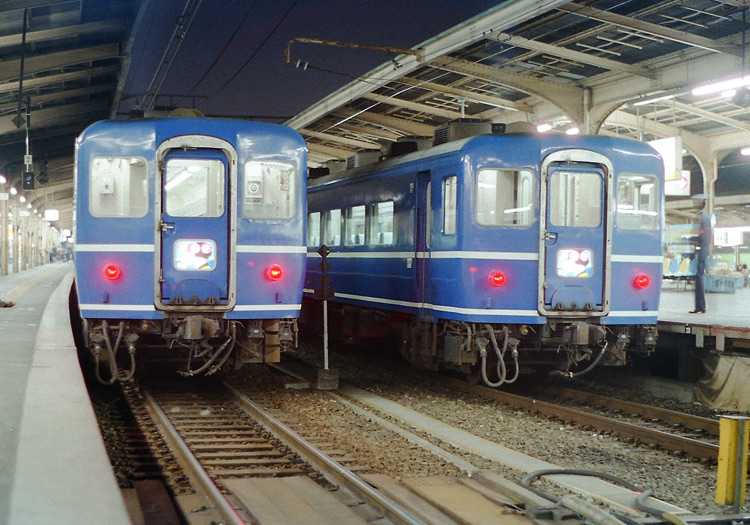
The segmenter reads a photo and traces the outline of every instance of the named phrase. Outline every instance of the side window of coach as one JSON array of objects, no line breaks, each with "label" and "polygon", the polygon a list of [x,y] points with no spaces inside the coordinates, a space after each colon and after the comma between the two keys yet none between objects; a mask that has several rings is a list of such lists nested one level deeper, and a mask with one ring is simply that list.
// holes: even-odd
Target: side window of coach
[{"label": "side window of coach", "polygon": [[324,234],[325,244],[328,246],[341,246],[341,209],[336,209],[325,212],[324,219]]},{"label": "side window of coach", "polygon": [[281,162],[257,161],[250,161],[245,163],[243,188],[242,193],[242,210],[244,217],[251,219],[292,219],[295,215],[295,170],[294,165]]},{"label": "side window of coach", "polygon": [[89,210],[94,217],[124,218],[135,218],[144,217],[148,211],[148,166],[145,158],[139,157],[98,157],[93,159],[90,169]]},{"label": "side window of coach", "polygon": [[390,245],[394,244],[394,201],[386,201],[372,204],[371,209],[370,228],[371,244],[376,245]]},{"label": "side window of coach", "polygon": [[307,229],[307,247],[319,247],[321,243],[320,242],[320,212],[312,212],[308,214]]},{"label": "side window of coach", "polygon": [[345,246],[359,246],[365,244],[365,217],[366,207],[363,205],[358,205],[346,209],[345,218]]},{"label": "side window of coach", "polygon": [[448,235],[452,235],[456,233],[457,207],[457,176],[452,176],[447,178],[443,182],[442,196],[443,198],[443,218],[442,233]]}]

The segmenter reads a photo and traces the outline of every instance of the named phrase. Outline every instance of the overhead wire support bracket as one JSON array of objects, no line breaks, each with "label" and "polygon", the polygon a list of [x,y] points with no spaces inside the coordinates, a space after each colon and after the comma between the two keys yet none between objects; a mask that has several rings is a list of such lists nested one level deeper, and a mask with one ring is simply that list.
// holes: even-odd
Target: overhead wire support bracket
[{"label": "overhead wire support bracket", "polygon": [[[341,47],[380,51],[391,54],[414,55],[420,62],[424,60],[424,48],[414,49],[406,49],[387,46],[380,46],[339,41],[335,41],[315,38],[301,37],[295,37],[286,44],[285,51],[286,63],[293,63],[291,56],[291,47],[294,42]],[[295,61],[297,67],[304,63],[300,60]],[[308,63],[304,62],[305,68]]]},{"label": "overhead wire support bracket", "polygon": [[195,16],[203,0],[186,0],[182,13],[177,19],[177,23],[169,42],[166,48],[155,73],[151,80],[145,95],[139,101],[136,109],[147,111],[151,110],[160,89],[176,57],[180,47],[185,38]]}]

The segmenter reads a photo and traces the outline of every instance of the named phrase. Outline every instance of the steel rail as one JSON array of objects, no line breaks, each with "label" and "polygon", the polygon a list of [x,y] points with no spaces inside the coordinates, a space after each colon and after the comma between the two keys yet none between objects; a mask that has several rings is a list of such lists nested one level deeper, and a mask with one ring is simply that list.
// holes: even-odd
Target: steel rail
[{"label": "steel rail", "polygon": [[473,385],[457,379],[442,378],[442,380],[461,390],[479,395],[505,404],[514,407],[572,422],[581,425],[589,425],[601,430],[614,432],[621,436],[634,438],[644,442],[657,445],[671,450],[683,452],[694,457],[705,459],[717,459],[719,446],[694,439],[678,436],[626,422],[539,400],[481,386]]},{"label": "steel rail", "polygon": [[223,383],[234,396],[237,403],[299,456],[340,485],[346,486],[369,504],[378,509],[393,521],[406,524],[421,525],[426,523],[394,501],[386,497],[355,474],[321,452],[280,421],[269,414],[253,401],[230,385]]},{"label": "steel rail", "polygon": [[660,420],[667,423],[679,425],[694,430],[704,431],[715,436],[719,436],[719,421],[717,420],[657,407],[642,404],[564,387],[554,386],[546,389],[550,392],[571,398],[580,402],[595,404],[612,409],[621,410],[627,413]]},{"label": "steel rail", "polygon": [[190,479],[194,481],[212,502],[226,524],[244,525],[245,521],[238,515],[236,511],[197,460],[153,397],[148,392],[143,390],[145,405],[154,419],[156,424],[181,465]]}]

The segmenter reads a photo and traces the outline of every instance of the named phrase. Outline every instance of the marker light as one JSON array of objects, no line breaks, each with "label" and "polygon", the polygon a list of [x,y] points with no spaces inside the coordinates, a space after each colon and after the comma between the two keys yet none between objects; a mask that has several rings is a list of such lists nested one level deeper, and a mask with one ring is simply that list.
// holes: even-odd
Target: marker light
[{"label": "marker light", "polygon": [[266,278],[272,281],[278,281],[282,276],[282,270],[280,266],[276,265],[271,265],[273,266],[268,267],[266,271]]},{"label": "marker light", "polygon": [[104,269],[104,274],[107,279],[112,280],[116,280],[121,277],[122,273],[118,266],[113,264],[108,264]]},{"label": "marker light", "polygon": [[504,273],[500,272],[495,272],[490,275],[490,277],[491,281],[494,286],[499,286],[497,287],[504,285],[506,281],[506,277]]},{"label": "marker light", "polygon": [[633,285],[636,289],[642,289],[647,288],[650,284],[650,280],[648,276],[643,274],[639,274],[634,278]]}]

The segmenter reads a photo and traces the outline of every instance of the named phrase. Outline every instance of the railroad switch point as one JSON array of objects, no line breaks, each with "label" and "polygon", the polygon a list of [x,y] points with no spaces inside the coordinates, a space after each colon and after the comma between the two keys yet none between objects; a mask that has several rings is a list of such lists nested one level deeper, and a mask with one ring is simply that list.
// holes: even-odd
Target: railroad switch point
[{"label": "railroad switch point", "polygon": [[339,377],[338,370],[332,369],[317,369],[316,388],[320,390],[334,390],[338,389]]}]

